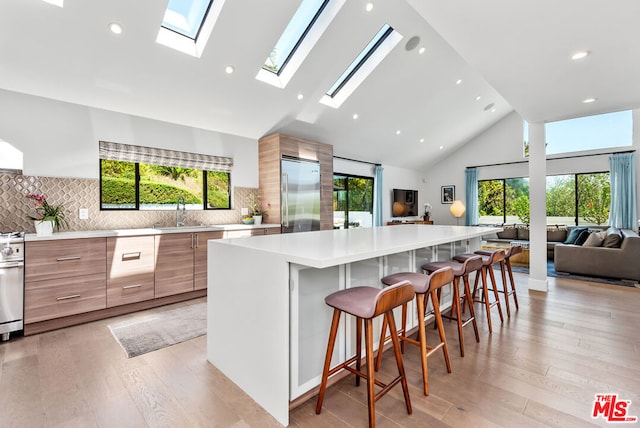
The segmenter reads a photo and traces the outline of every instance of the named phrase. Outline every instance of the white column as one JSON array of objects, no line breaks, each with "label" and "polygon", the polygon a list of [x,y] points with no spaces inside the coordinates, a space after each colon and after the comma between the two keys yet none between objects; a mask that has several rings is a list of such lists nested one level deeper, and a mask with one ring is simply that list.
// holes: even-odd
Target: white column
[{"label": "white column", "polygon": [[546,164],[545,141],[545,129],[543,123],[529,123],[529,178],[530,200],[530,262],[529,289],[548,292],[547,273],[546,208]]}]

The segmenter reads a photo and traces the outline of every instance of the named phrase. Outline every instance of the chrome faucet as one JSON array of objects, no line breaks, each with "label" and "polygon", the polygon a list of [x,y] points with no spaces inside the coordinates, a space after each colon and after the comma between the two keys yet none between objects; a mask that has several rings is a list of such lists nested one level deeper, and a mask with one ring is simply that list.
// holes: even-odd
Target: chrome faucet
[{"label": "chrome faucet", "polygon": [[[179,196],[177,199],[176,210],[176,227],[180,227],[185,225],[186,213],[186,207],[185,200],[183,196]],[[182,214],[180,211],[180,205],[182,202]]]}]

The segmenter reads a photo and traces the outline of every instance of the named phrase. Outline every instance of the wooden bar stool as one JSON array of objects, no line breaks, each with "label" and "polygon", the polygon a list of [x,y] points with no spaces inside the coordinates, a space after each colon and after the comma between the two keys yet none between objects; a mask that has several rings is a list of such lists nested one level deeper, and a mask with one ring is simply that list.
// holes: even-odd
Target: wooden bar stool
[{"label": "wooden bar stool", "polygon": [[[476,342],[479,342],[479,336],[472,296],[469,283],[469,274],[473,272],[477,272],[481,271],[483,264],[482,259],[479,255],[475,257],[468,257],[464,262],[452,261],[445,261],[433,262],[425,264],[421,268],[429,274],[445,267],[449,267],[453,269],[454,274],[452,307],[449,315],[443,315],[444,318],[455,320],[457,322],[461,357],[464,357],[464,340],[463,327],[471,324],[474,330]],[[466,303],[469,307],[470,316],[465,321],[462,317],[461,302]],[[460,295],[459,286],[459,281],[461,277],[463,280],[463,293]],[[455,316],[452,314],[455,310]]]},{"label": "wooden bar stool", "polygon": [[[415,292],[418,317],[418,340],[411,339],[406,336],[406,321],[407,305],[403,304],[402,323],[398,336],[401,341],[420,346],[420,352],[422,368],[424,394],[428,396],[428,371],[427,358],[442,348],[448,373],[452,373],[448,350],[437,293],[442,287],[452,282],[454,278],[453,270],[449,266],[435,271],[429,275],[411,272],[403,272],[390,275],[382,278],[381,282],[388,285],[402,281],[411,283]],[[426,344],[425,316],[432,314],[426,311],[429,296],[431,297],[434,314],[441,342],[432,347]],[[380,368],[388,322],[384,321],[382,328],[376,363],[376,371]],[[396,337],[394,327],[389,324],[391,337]]]},{"label": "wooden bar stool", "polygon": [[[392,331],[396,331],[393,309],[412,300],[415,295],[413,287],[410,283],[405,281],[393,285],[382,290],[372,287],[353,287],[333,293],[325,298],[325,303],[334,308],[322,378],[316,409],[316,413],[320,414],[326,390],[328,377],[342,369],[346,369],[356,375],[356,385],[359,386],[361,377],[367,380],[368,413],[369,427],[375,427],[375,402],[395,385],[400,382],[403,389],[407,411],[410,415],[412,411],[402,357],[397,335],[392,335],[392,339],[399,375],[387,384],[374,379],[373,332],[373,318],[383,314],[385,321],[391,326]],[[356,317],[356,355],[333,368],[330,367],[340,318],[342,311]],[[365,331],[366,363],[367,369],[366,373],[361,372],[362,326],[363,322]],[[376,394],[373,385],[379,385],[382,389]],[[356,367],[350,367],[355,361]]]},{"label": "wooden bar stool", "polygon": [[[519,309],[516,290],[510,258],[515,255],[522,253],[522,246],[513,244],[505,252],[505,258],[499,263],[504,264],[510,282],[511,288],[509,291],[507,282],[503,281],[503,289],[498,291],[504,294],[507,313],[507,316],[510,317],[510,309],[509,296],[513,295],[514,302],[517,310]],[[491,251],[485,250],[479,250],[474,252],[475,254],[484,255],[489,255]]]},{"label": "wooden bar stool", "polygon": [[[497,284],[493,270],[493,265],[504,259],[505,254],[504,250],[489,250],[490,254],[486,255],[469,253],[455,256],[453,259],[463,263],[467,258],[472,257],[480,256],[483,262],[483,266],[480,272],[481,276],[476,275],[473,292],[472,293],[474,302],[483,303],[485,307],[489,331],[492,334],[491,308],[497,306],[501,322],[504,322],[503,314],[499,297]],[[487,279],[487,270],[491,279],[493,288],[494,300],[490,302],[489,297]],[[482,299],[475,298],[478,288],[480,276],[482,281]],[[503,283],[505,280],[505,274],[502,263],[500,264],[502,273]]]}]

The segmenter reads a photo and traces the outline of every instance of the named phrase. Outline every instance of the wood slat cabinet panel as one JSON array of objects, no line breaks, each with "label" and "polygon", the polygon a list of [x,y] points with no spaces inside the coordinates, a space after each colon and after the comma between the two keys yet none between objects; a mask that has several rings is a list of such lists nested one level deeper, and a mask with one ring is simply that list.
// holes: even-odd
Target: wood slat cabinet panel
[{"label": "wood slat cabinet panel", "polygon": [[47,280],[99,273],[103,273],[103,278],[106,271],[106,238],[87,238],[83,239],[62,239],[58,240],[25,242],[25,283],[34,281]]},{"label": "wood slat cabinet panel", "polygon": [[135,236],[131,237],[107,237],[107,307],[111,307],[126,304],[147,300],[154,298],[155,264],[155,241],[154,236]]},{"label": "wood slat cabinet panel", "polygon": [[195,290],[194,289],[194,255],[195,237],[193,233],[174,233],[170,234],[156,235],[156,246],[155,295],[156,298]]},{"label": "wood slat cabinet panel", "polygon": [[54,279],[43,281],[31,281],[25,284],[25,323],[27,324],[106,308],[106,280],[104,272],[96,274]]},{"label": "wood slat cabinet panel", "polygon": [[194,289],[198,290],[207,288],[207,241],[213,239],[219,239],[223,238],[224,232],[222,231],[216,231],[212,232],[202,232],[196,233],[195,243],[194,266]]},{"label": "wood slat cabinet panel", "polygon": [[281,228],[279,227],[277,228],[264,228],[264,234],[267,235],[277,234],[281,234]]}]

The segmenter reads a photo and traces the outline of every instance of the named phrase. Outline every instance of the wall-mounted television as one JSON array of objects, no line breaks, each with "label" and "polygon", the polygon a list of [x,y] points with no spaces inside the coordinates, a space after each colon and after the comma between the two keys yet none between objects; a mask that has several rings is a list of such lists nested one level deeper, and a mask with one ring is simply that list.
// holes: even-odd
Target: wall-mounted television
[{"label": "wall-mounted television", "polygon": [[418,216],[418,190],[393,189],[393,194],[392,217],[403,217]]}]

